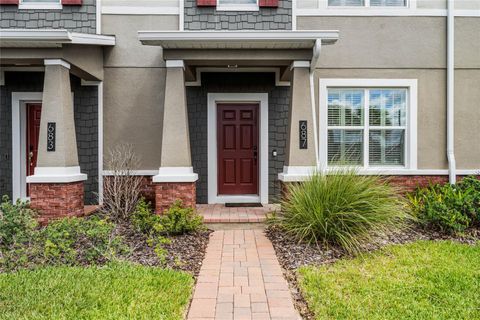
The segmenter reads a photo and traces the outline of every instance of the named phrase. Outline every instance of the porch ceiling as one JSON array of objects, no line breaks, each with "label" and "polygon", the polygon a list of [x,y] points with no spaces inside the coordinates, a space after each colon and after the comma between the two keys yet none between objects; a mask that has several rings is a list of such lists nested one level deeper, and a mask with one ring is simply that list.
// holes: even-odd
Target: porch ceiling
[{"label": "porch ceiling", "polygon": [[89,45],[98,46],[115,46],[115,37],[111,36],[92,34],[70,32],[64,29],[0,29],[0,47],[5,48],[44,48],[61,47],[65,44]]},{"label": "porch ceiling", "polygon": [[294,49],[309,49],[313,48],[318,40],[323,44],[331,44],[336,42],[340,36],[338,30],[314,31],[281,31],[195,31],[138,31],[138,37],[142,44],[160,46],[165,49]]}]

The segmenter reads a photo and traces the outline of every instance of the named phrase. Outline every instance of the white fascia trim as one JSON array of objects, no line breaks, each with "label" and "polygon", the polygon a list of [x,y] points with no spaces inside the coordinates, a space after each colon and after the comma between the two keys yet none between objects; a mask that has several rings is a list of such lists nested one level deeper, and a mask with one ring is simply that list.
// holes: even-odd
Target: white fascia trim
[{"label": "white fascia trim", "polygon": [[[159,170],[132,170],[128,172],[129,175],[136,176],[154,176],[158,174],[159,172]],[[116,175],[115,171],[109,170],[103,170],[103,176],[112,176]]]},{"label": "white fascia trim", "polygon": [[35,167],[35,174],[26,178],[26,183],[67,183],[87,180],[87,175],[80,172],[80,166],[74,166],[70,167]]},{"label": "white fascia trim", "polygon": [[70,32],[65,29],[0,29],[0,40],[26,42],[30,41],[60,44],[77,44],[94,45],[111,46],[115,45],[115,37],[102,35]]},{"label": "white fascia trim", "polygon": [[307,180],[316,170],[316,166],[284,166],[283,170],[284,171],[278,174],[278,179],[283,182],[295,182]]},{"label": "white fascia trim", "polygon": [[293,70],[295,68],[310,68],[311,66],[311,62],[309,61],[293,61],[290,67],[290,70]]},{"label": "white fascia trim", "polygon": [[328,126],[327,122],[328,118],[328,88],[342,87],[351,88],[407,88],[408,92],[407,128],[406,131],[407,136],[406,143],[406,148],[407,152],[406,159],[406,165],[404,169],[413,170],[417,170],[417,137],[418,133],[417,129],[418,87],[418,79],[355,79],[333,78],[324,78],[319,80],[319,138],[319,167],[323,170],[328,167],[327,152],[328,138],[327,134]]},{"label": "white fascia trim", "polygon": [[[425,16],[427,17],[432,16],[447,17],[447,9],[422,9],[400,8],[390,8],[374,9],[370,8],[345,8],[343,9],[339,8],[317,9],[296,9],[296,17],[301,16]],[[461,17],[480,17],[480,10],[455,10],[453,15]]]},{"label": "white fascia trim", "polygon": [[95,34],[91,34],[79,33],[71,32],[70,35],[71,41],[72,39],[72,44],[81,44],[92,45],[109,46],[113,46],[116,44],[116,40],[115,36],[110,36]]},{"label": "white fascia trim", "polygon": [[59,59],[45,59],[44,61],[44,65],[48,66],[49,65],[59,65],[64,67],[68,69],[72,68],[71,67],[71,65],[67,62],[65,60]]},{"label": "white fascia trim", "polygon": [[155,183],[178,182],[194,182],[198,180],[198,174],[193,172],[193,167],[160,167],[157,175],[153,176],[152,181]]},{"label": "white fascia trim", "polygon": [[257,67],[235,68],[228,68],[206,67],[196,68],[196,81],[190,81],[184,82],[186,86],[202,86],[202,73],[207,72],[230,73],[245,73],[266,72],[275,73],[275,86],[289,86],[291,85],[290,81],[282,81],[280,78],[280,68],[272,67]]},{"label": "white fascia trim", "polygon": [[97,35],[101,34],[102,22],[102,0],[96,0],[96,33]]},{"label": "white fascia trim", "polygon": [[101,9],[102,14],[121,15],[179,15],[181,10],[177,7],[171,7],[149,6],[121,6],[103,5]]},{"label": "white fascia trim", "polygon": [[242,40],[247,41],[251,40],[258,41],[273,40],[284,41],[313,40],[322,39],[330,42],[338,40],[339,36],[339,30],[303,31],[285,31],[280,31],[138,31],[138,37],[141,42],[156,41],[206,41],[210,40],[221,41],[237,41]]},{"label": "white fascia trim", "polygon": [[26,3],[22,1],[18,5],[18,9],[23,10],[62,10],[63,8],[62,4],[58,1],[53,1],[49,3],[47,2]]},{"label": "white fascia trim", "polygon": [[268,203],[268,158],[269,154],[268,147],[268,93],[208,93],[208,144],[208,204],[223,203],[222,197],[228,197],[229,202],[240,202],[247,196],[251,197],[252,195],[246,195],[236,196],[223,195],[219,197],[218,192],[218,184],[217,137],[217,103],[225,102],[226,103],[233,103],[238,102],[242,103],[249,102],[259,103],[260,111],[259,131],[260,135],[259,158],[260,162],[259,171],[259,195],[253,195],[260,199],[244,202],[255,202]]},{"label": "white fascia trim", "polygon": [[180,68],[185,69],[185,64],[183,60],[166,60],[166,68]]},{"label": "white fascia trim", "polygon": [[26,103],[42,102],[43,94],[42,92],[12,92],[12,171],[12,197],[13,201],[26,198],[26,136],[25,132],[26,118]]}]

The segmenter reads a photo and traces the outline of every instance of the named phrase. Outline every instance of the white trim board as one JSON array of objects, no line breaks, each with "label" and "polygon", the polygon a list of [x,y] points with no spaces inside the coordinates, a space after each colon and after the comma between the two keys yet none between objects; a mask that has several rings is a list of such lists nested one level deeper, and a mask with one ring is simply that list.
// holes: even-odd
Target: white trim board
[{"label": "white trim board", "polygon": [[22,199],[26,199],[26,135],[25,131],[26,121],[26,103],[42,103],[43,93],[41,92],[12,92],[12,161],[12,200]]},{"label": "white trim board", "polygon": [[[330,8],[314,9],[296,9],[294,18],[298,17],[319,16],[409,16],[442,17],[447,16],[447,9],[422,9],[400,8],[385,8],[379,9],[370,7],[368,8],[336,8],[328,7]],[[480,10],[454,10],[454,15],[458,17],[480,17]]]},{"label": "white trim board", "polygon": [[[237,203],[254,202],[268,203],[268,108],[268,93],[208,93],[208,204],[218,203],[237,202]],[[259,195],[223,196],[218,196],[217,173],[218,173],[217,154],[217,104],[222,102],[229,103],[233,103],[237,102],[244,103],[250,102],[259,103],[260,118],[259,125],[260,140],[259,153],[260,157],[259,176]]]},{"label": "white trim board", "polygon": [[319,108],[319,169],[324,170],[328,168],[328,157],[327,153],[328,137],[327,131],[328,125],[328,88],[404,88],[408,89],[407,96],[408,106],[407,110],[406,141],[406,148],[405,167],[395,168],[362,168],[365,170],[379,170],[383,172],[397,169],[404,170],[417,170],[417,164],[417,89],[418,83],[417,79],[354,79],[332,78],[330,79],[319,79],[319,99],[320,103]]},{"label": "white trim board", "polygon": [[147,6],[123,5],[125,6],[119,5],[103,5],[101,9],[102,14],[117,15],[179,15],[181,11],[179,7],[165,6],[166,7],[158,6]]}]

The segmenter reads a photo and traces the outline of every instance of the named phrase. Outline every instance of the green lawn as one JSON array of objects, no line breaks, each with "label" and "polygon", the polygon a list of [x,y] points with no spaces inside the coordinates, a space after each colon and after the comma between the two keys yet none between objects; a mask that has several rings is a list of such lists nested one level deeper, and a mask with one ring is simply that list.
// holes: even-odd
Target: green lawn
[{"label": "green lawn", "polygon": [[332,265],[319,267],[305,267],[300,270],[300,285],[311,309],[315,314],[317,319],[462,319],[480,319],[480,244],[472,246],[446,241],[439,242],[421,241],[406,245],[390,246],[383,250],[351,260],[342,260]]},{"label": "green lawn", "polygon": [[191,294],[193,283],[192,277],[185,273],[164,269],[124,264],[113,264],[107,267],[91,267],[87,268],[73,267],[52,267],[6,274],[0,274],[0,319],[157,319],[182,319]]}]

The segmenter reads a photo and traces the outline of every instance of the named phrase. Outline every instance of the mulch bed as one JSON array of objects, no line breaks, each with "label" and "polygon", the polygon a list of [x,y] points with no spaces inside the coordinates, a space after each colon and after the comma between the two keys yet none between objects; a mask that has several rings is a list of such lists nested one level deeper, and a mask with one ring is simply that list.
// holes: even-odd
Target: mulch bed
[{"label": "mulch bed", "polygon": [[160,260],[154,251],[154,248],[148,245],[146,235],[136,230],[127,222],[117,224],[115,233],[122,236],[125,242],[130,247],[130,252],[121,258],[144,265],[151,266],[157,266],[166,267],[187,272],[196,277],[199,273],[209,240],[209,235],[212,231],[208,230],[200,231],[188,234],[166,237],[171,240],[171,243],[162,245],[168,252],[165,263]]},{"label": "mulch bed", "polygon": [[[290,285],[296,306],[304,319],[314,319],[313,315],[309,309],[305,300],[299,290],[296,270],[300,267],[308,265],[323,265],[333,263],[339,259],[353,257],[353,256],[338,247],[322,245],[311,245],[303,243],[299,243],[277,227],[273,226],[268,226],[265,232],[267,236],[271,241],[273,245],[280,263],[284,270],[284,274]],[[370,252],[391,244],[403,244],[420,240],[451,240],[472,245],[480,240],[480,228],[471,229],[462,236],[456,236],[446,235],[436,231],[426,230],[413,226],[405,230],[378,238],[375,242],[364,246],[362,252]]]}]

